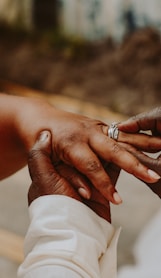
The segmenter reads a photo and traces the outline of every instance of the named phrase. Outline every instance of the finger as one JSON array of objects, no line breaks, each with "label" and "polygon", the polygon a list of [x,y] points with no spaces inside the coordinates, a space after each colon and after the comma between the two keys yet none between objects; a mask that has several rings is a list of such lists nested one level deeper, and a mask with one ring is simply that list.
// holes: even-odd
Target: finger
[{"label": "finger", "polygon": [[[137,115],[131,118],[124,122],[118,124],[119,129],[122,131],[126,132],[135,133],[141,130],[150,130],[154,132],[161,130],[161,108],[159,107],[160,108],[156,108],[148,112],[145,112]],[[159,127],[160,129],[157,128],[157,124],[156,121],[159,120]]]},{"label": "finger", "polygon": [[136,150],[135,155],[144,165],[145,165],[150,169],[154,170],[154,171],[160,175],[161,175],[161,160],[160,160],[157,158],[153,158],[146,155],[137,151]]},{"label": "finger", "polygon": [[[118,166],[111,163],[110,163],[103,161],[102,163],[104,168],[106,172],[110,178],[111,181],[114,186],[115,187],[116,187],[116,183],[120,174],[121,169]],[[116,191],[114,194],[115,201],[116,200],[118,199],[118,204],[121,204],[122,203],[122,199],[120,197]],[[121,201],[119,200],[121,199]]]},{"label": "finger", "polygon": [[[159,181],[152,185],[147,183],[148,187],[156,194],[157,194],[160,199],[161,197],[161,178]],[[160,174],[161,176],[161,153],[157,158],[155,163],[154,168],[158,174]]]},{"label": "finger", "polygon": [[90,199],[91,195],[91,190],[89,185],[89,181],[87,181],[86,177],[80,173],[74,168],[70,166],[65,164],[66,163],[61,163],[56,166],[56,168],[57,172],[67,180],[78,192],[83,198]]},{"label": "finger", "polygon": [[116,183],[119,177],[121,169],[116,165],[111,163],[106,166],[105,167],[106,172],[108,172],[108,174],[113,184],[114,183],[116,187]]},{"label": "finger", "polygon": [[[41,182],[40,177],[41,174],[44,181],[44,178],[42,174],[39,170],[39,168],[41,165],[39,161],[39,155],[41,159],[42,158],[45,169],[45,173],[43,174],[46,174],[47,167],[51,168],[50,160],[51,152],[52,154],[51,145],[51,135],[49,131],[44,131],[40,133],[39,137],[36,142],[32,149],[30,151],[28,157],[28,166],[30,174],[32,181],[38,182],[37,181]],[[45,164],[44,162],[45,159]]]},{"label": "finger", "polygon": [[[66,148],[65,155],[66,153],[65,161],[70,162],[72,166],[73,165],[90,180],[90,181],[102,194],[107,199],[115,204],[117,204],[121,202],[121,198],[120,200],[118,195],[114,194],[116,191],[114,187],[114,184],[112,184],[110,179],[108,175],[105,171],[100,161],[93,151],[89,148],[87,144],[83,143],[81,145],[81,148],[79,144],[75,144],[71,147],[70,148],[70,153]],[[117,196],[117,199],[114,197]]]},{"label": "finger", "polygon": [[154,172],[146,167],[146,166],[139,162],[140,161],[125,149],[120,146],[115,140],[111,139],[104,135],[100,136],[99,134],[99,136],[95,136],[91,139],[90,144],[92,148],[95,152],[96,153],[105,160],[109,161],[118,166],[122,169],[138,178],[150,183],[156,182],[160,177]]},{"label": "finger", "polygon": [[[128,150],[132,152],[138,159],[150,169],[152,169],[156,172],[161,175],[161,160],[160,156],[156,159],[149,157],[143,153],[139,152],[138,150],[133,147],[123,143],[120,143],[124,145],[124,147],[128,147]],[[145,184],[156,194],[161,198],[161,179],[156,182],[152,184],[148,183]]]},{"label": "finger", "polygon": [[[161,175],[161,160],[159,155],[159,157],[155,159],[147,156],[144,154],[137,151],[133,151],[133,152],[139,160],[149,168],[153,170],[160,175]],[[161,179],[158,180],[158,181],[152,184],[148,183],[145,184],[156,194],[161,198]]]},{"label": "finger", "polygon": [[119,132],[119,134],[118,141],[121,142],[127,143],[131,145],[133,145],[143,151],[150,152],[157,152],[161,150],[161,137],[156,137],[149,135],[141,133],[139,134],[132,134],[121,132]]},{"label": "finger", "polygon": [[129,119],[128,120],[118,124],[119,131],[120,130],[128,133],[136,133],[140,131],[141,130],[150,130],[154,129],[154,120],[150,119],[148,114],[146,113],[141,113],[141,114],[134,116]]},{"label": "finger", "polygon": [[99,204],[101,203],[94,202],[90,200],[88,200],[87,202],[86,200],[86,205],[92,209],[95,213],[109,222],[111,222],[111,217],[110,210],[108,209],[111,209],[106,207],[106,206]]},{"label": "finger", "polygon": [[161,175],[161,162],[160,155],[158,158],[154,158],[149,156],[142,152],[138,150],[134,147],[128,144],[124,143],[118,143],[122,146],[135,156],[140,162],[148,167],[148,168],[153,170],[160,175]]},{"label": "finger", "polygon": [[52,164],[51,159],[51,136],[50,132],[46,131],[45,131],[43,132],[42,132],[39,138],[33,148],[29,154],[28,164],[31,177],[33,184],[35,184],[39,189],[40,195],[45,195],[58,194],[65,195],[78,199],[80,199],[73,188],[72,188],[68,182],[57,173]]},{"label": "finger", "polygon": [[111,218],[110,207],[109,201],[106,200],[96,188],[92,187],[92,192],[91,199],[89,200],[85,200],[84,203],[89,207],[96,213],[101,217],[108,221],[109,222],[111,222]]},{"label": "finger", "polygon": [[143,164],[150,165],[151,161],[154,160],[155,160],[155,159],[147,155],[139,150],[135,147],[126,143],[120,142],[118,144],[132,154],[140,160]]}]

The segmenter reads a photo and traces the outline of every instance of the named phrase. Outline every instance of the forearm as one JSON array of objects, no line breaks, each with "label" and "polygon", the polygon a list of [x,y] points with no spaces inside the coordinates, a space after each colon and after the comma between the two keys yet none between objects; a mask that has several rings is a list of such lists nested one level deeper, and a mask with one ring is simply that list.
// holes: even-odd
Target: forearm
[{"label": "forearm", "polygon": [[[113,245],[114,228],[106,221],[98,216],[91,210],[81,203],[71,198],[62,196],[54,195],[56,196],[48,196],[39,198],[30,206],[30,213],[31,223],[27,235],[25,244],[26,248],[26,258],[19,270],[19,277],[24,278],[41,277],[45,277],[49,278],[54,277],[68,277],[75,278],[79,277],[90,278],[101,278],[108,277],[107,274],[112,278],[116,276],[116,239],[114,239],[115,243]],[[106,252],[106,262],[103,262],[103,257]],[[66,275],[67,272],[71,272],[69,276]],[[105,271],[105,264],[107,268]]]},{"label": "forearm", "polygon": [[[31,98],[15,96],[0,93],[0,150],[1,154],[0,159],[0,180],[12,174],[24,166],[25,166],[28,152],[34,143],[39,132],[44,128],[46,128],[45,123],[43,126],[43,110],[47,110],[50,105],[42,100]],[[52,109],[54,111],[53,106]]]},{"label": "forearm", "polygon": [[0,159],[0,178],[2,179],[10,175],[25,165],[26,161],[26,153],[24,145],[18,134],[18,128],[16,124],[16,120],[17,116],[16,114],[19,107],[19,104],[16,97],[11,96],[3,94],[0,94],[0,150],[1,154]]}]

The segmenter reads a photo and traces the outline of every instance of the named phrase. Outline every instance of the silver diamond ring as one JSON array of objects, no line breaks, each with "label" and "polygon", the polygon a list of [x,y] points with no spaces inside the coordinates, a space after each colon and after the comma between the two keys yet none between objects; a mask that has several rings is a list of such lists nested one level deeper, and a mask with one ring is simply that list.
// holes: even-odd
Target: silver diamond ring
[{"label": "silver diamond ring", "polygon": [[109,138],[111,138],[115,140],[118,140],[119,132],[119,130],[116,123],[113,123],[109,126],[108,133]]}]

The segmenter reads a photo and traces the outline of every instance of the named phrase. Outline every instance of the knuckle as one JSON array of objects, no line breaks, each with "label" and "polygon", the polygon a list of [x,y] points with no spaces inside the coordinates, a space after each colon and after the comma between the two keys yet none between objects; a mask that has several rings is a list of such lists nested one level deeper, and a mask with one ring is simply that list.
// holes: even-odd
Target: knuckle
[{"label": "knuckle", "polygon": [[109,181],[105,180],[105,181],[101,183],[101,187],[102,191],[108,193],[110,195],[113,190],[113,186],[110,184],[109,185]]},{"label": "knuckle", "polygon": [[[38,177],[37,175],[36,181],[34,181],[37,185],[38,183],[39,188],[41,191],[41,193],[47,195],[54,194],[58,193],[57,194],[60,192],[57,192],[58,190],[61,186],[61,178],[52,172],[48,172],[48,174],[47,175],[43,175],[43,178],[45,182],[42,182],[41,179],[38,178]],[[40,177],[41,178],[41,174]]]},{"label": "knuckle", "polygon": [[101,170],[101,166],[102,167],[100,162],[95,160],[89,160],[86,165],[87,171],[90,172],[97,172]]},{"label": "knuckle", "polygon": [[60,156],[59,154],[60,157],[63,161],[68,163],[70,160],[71,155],[72,151],[72,144],[67,144],[63,146],[61,151],[60,152]]},{"label": "knuckle", "polygon": [[121,149],[119,145],[117,143],[113,143],[112,146],[111,150],[113,154],[114,152],[115,155],[119,153]]},{"label": "knuckle", "polygon": [[63,179],[61,178],[56,181],[54,186],[55,192],[60,193],[61,190],[61,192],[64,191],[65,187],[65,186],[63,182]]},{"label": "knuckle", "polygon": [[32,151],[31,149],[28,155],[28,160],[29,164],[30,162],[39,161],[40,157],[43,157],[50,156],[45,150],[39,149],[34,149],[33,147]]},{"label": "knuckle", "polygon": [[50,187],[48,188],[55,186],[58,182],[59,184],[60,178],[60,176],[56,173],[49,169],[47,173],[43,173],[43,178],[45,182],[44,184],[44,188],[46,187]]},{"label": "knuckle", "polygon": [[[69,130],[65,130],[63,134],[62,133],[61,141],[59,142],[59,146],[60,145],[64,148],[66,146],[70,146],[74,143],[72,142],[76,142],[80,140],[81,140],[80,135],[79,129],[77,128],[78,129],[70,130],[70,133]],[[82,130],[81,128],[80,130]]]},{"label": "knuckle", "polygon": [[39,150],[33,149],[29,152],[28,157],[29,158],[27,159],[32,160],[38,157],[39,155]]},{"label": "knuckle", "polygon": [[48,186],[48,187],[51,193],[52,192],[54,194],[61,194],[66,191],[66,186],[62,178],[58,177],[60,178],[56,177],[58,178],[54,178],[54,182],[51,183],[51,180],[49,181],[48,182],[50,186]]},{"label": "knuckle", "polygon": [[37,159],[41,157],[39,156],[43,156],[41,155],[46,156],[47,154],[48,153],[44,150],[38,149],[33,149],[35,148],[31,149],[28,155],[28,159],[32,161],[33,160],[37,160]]}]

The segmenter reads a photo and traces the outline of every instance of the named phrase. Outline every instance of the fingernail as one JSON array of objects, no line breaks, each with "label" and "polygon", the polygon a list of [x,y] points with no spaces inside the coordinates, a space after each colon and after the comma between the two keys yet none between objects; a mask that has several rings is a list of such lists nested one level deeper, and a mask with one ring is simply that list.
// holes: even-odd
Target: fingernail
[{"label": "fingernail", "polygon": [[41,132],[39,139],[39,141],[46,141],[49,135],[49,132],[48,131],[45,131]]},{"label": "fingernail", "polygon": [[120,204],[121,202],[122,204],[122,199],[121,198],[117,192],[114,192],[113,197],[116,203]]},{"label": "fingernail", "polygon": [[78,191],[81,196],[86,199],[89,199],[90,197],[89,193],[88,192],[88,191],[83,188],[79,188]]},{"label": "fingernail", "polygon": [[153,178],[154,179],[159,180],[161,178],[157,173],[150,169],[148,169],[148,172],[149,176]]}]

